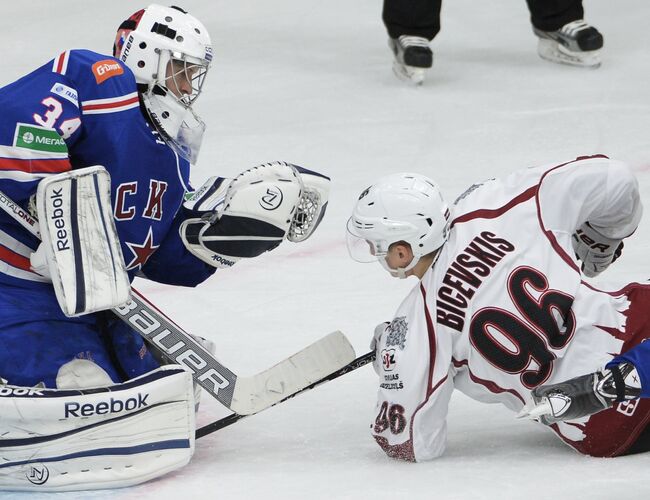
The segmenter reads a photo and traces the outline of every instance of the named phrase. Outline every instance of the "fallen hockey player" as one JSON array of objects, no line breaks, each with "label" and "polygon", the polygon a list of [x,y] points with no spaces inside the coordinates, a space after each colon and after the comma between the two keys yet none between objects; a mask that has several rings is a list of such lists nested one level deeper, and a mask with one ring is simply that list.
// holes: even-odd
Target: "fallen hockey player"
[{"label": "fallen hockey player", "polygon": [[[514,412],[520,412],[540,385],[553,384],[598,370],[620,353],[626,353],[649,336],[650,284],[632,283],[618,291],[602,291],[581,279],[603,272],[620,255],[623,239],[633,234],[643,214],[637,182],[627,165],[598,155],[560,164],[525,169],[504,177],[474,184],[449,207],[434,182],[420,174],[396,174],[382,178],[363,191],[348,222],[349,250],[355,260],[380,263],[394,277],[416,276],[420,281],[399,307],[391,323],[382,323],[375,329],[376,369],[379,376],[379,390],[372,435],[388,456],[411,461],[425,461],[442,455],[446,444],[446,415],[452,391],[456,389],[481,402],[501,403]],[[551,428],[564,442],[585,455],[612,457],[650,450],[650,400],[635,399],[568,422],[556,421]]]}]

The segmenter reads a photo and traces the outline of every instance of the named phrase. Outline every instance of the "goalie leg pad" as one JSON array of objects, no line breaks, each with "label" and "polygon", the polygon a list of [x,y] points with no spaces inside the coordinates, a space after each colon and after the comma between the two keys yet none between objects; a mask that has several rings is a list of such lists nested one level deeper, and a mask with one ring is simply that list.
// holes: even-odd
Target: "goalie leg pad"
[{"label": "goalie leg pad", "polygon": [[102,166],[95,166],[64,173],[44,179],[39,183],[36,199],[41,228],[42,246],[33,256],[32,263],[36,271],[43,267],[43,256],[46,262],[61,309],[69,317],[107,309],[124,303],[130,298],[130,286],[112,213],[110,194],[110,176]]},{"label": "goalie leg pad", "polygon": [[65,491],[123,487],[138,484],[160,476],[188,464],[194,450],[194,400],[191,374],[177,365],[169,365],[122,384],[85,390],[54,390],[7,386],[0,387],[0,412],[4,424],[0,443],[0,490]]}]

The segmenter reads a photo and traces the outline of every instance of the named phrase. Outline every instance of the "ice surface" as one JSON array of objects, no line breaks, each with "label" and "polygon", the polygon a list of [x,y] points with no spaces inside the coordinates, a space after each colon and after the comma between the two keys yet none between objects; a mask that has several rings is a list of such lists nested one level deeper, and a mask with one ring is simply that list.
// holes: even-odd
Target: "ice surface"
[{"label": "ice surface", "polygon": [[[638,174],[644,200],[650,199],[650,97],[648,93],[650,40],[647,34],[650,5],[646,0],[587,0],[585,17],[605,34],[603,66],[595,71],[556,65],[538,59],[525,1],[450,0],[443,5],[443,30],[434,43],[435,65],[421,89],[395,79],[380,17],[381,2],[374,0],[189,0],[181,4],[205,23],[213,36],[215,60],[198,107],[209,127],[193,178],[198,186],[209,175],[233,175],[260,162],[282,159],[329,174],[334,180],[327,217],[313,238],[300,245],[286,243],[275,252],[221,272],[196,289],[181,289],[139,282],[136,286],[187,330],[213,339],[221,361],[242,375],[262,370],[332,330],[342,329],[360,354],[366,351],[375,324],[389,318],[414,281],[394,281],[377,265],[356,264],[347,257],[344,239],[344,224],[359,193],[380,175],[409,169],[434,177],[451,200],[472,182],[530,165],[571,159],[582,154],[604,153],[631,163]],[[188,499],[526,499],[644,499],[650,496],[650,454],[609,460],[580,457],[547,430],[531,422],[518,421],[504,408],[476,403],[457,393],[451,400],[447,454],[433,463],[400,464],[385,457],[368,434],[373,415],[376,377],[368,366],[300,397],[199,440],[193,462],[181,471],[141,486],[117,491],[42,495],[48,498]],[[142,4],[128,0],[31,1],[3,2],[0,38],[4,45],[0,85],[11,82],[67,48],[86,48],[109,53],[117,26]],[[617,283],[647,278],[650,226],[647,217],[626,245],[623,257],[603,278]],[[227,414],[204,394],[198,422],[204,424]],[[0,493],[1,498],[42,498],[35,494]]]}]

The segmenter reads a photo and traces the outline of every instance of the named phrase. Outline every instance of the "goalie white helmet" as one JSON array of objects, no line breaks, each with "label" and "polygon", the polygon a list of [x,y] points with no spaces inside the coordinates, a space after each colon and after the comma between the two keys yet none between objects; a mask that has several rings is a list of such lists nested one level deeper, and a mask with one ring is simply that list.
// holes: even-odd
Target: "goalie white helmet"
[{"label": "goalie white helmet", "polygon": [[[448,207],[435,183],[423,175],[411,173],[399,173],[384,177],[362,192],[347,225],[347,245],[351,257],[358,262],[371,262],[377,259],[391,274],[405,278],[405,272],[413,268],[422,256],[429,254],[440,248],[448,239],[450,213]],[[400,242],[409,243],[414,257],[407,267],[396,270],[389,268],[386,258],[390,245]]]},{"label": "goalie white helmet", "polygon": [[153,4],[137,12],[122,24],[118,30],[114,47],[114,56],[118,58],[132,70],[138,83],[143,103],[153,123],[171,147],[190,162],[195,163],[206,125],[191,108],[201,92],[212,58],[212,49],[210,37],[204,25],[194,17],[177,7],[166,7]]}]

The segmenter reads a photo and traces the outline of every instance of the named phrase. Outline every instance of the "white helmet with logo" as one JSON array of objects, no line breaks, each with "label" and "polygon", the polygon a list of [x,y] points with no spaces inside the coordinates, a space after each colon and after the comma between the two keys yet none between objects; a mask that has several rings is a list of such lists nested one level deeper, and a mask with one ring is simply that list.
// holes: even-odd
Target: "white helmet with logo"
[{"label": "white helmet with logo", "polygon": [[[371,262],[376,259],[394,276],[405,277],[406,272],[414,267],[422,256],[429,254],[440,248],[447,241],[450,224],[450,213],[448,207],[435,183],[423,175],[411,173],[399,173],[384,177],[362,192],[347,225],[347,241],[349,253],[354,260],[361,262]],[[410,245],[414,258],[408,266],[397,270],[389,268],[385,258],[391,244],[404,241]]]},{"label": "white helmet with logo", "polygon": [[204,81],[212,60],[212,47],[208,32],[201,22],[178,7],[168,7],[152,4],[145,9],[138,11],[120,26],[115,40],[114,55],[131,69],[141,90],[143,103],[152,121],[168,143],[183,157],[194,163],[198,154],[205,125],[191,107],[201,92]]}]

